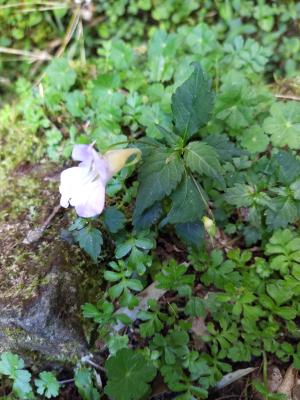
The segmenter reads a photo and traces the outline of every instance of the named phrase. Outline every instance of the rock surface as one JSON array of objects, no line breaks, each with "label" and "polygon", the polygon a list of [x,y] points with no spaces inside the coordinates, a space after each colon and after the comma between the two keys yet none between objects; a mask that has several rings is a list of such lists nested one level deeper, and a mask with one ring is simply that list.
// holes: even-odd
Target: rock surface
[{"label": "rock surface", "polygon": [[74,362],[88,351],[82,327],[80,308],[82,303],[89,300],[89,294],[98,283],[94,278],[95,271],[82,263],[82,254],[79,258],[77,247],[63,242],[60,237],[60,231],[69,224],[67,215],[71,212],[62,210],[56,215],[40,239],[30,244],[24,244],[23,242],[29,231],[41,226],[57,205],[59,198],[57,194],[59,171],[53,171],[53,166],[40,164],[15,173],[10,178],[10,191],[0,196],[0,351],[12,351],[30,361],[39,362]]}]

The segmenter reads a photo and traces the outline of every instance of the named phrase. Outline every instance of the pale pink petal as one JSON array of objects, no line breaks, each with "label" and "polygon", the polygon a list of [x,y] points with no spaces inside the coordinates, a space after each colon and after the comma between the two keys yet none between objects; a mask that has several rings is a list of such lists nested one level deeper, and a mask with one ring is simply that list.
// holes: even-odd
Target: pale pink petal
[{"label": "pale pink petal", "polygon": [[95,152],[95,151],[91,145],[81,144],[77,144],[73,146],[72,156],[73,160],[77,161],[81,161],[85,163],[91,162],[93,159],[93,152]]},{"label": "pale pink petal", "polygon": [[81,192],[81,187],[91,180],[89,176],[89,169],[81,167],[73,167],[65,170],[61,173],[61,177],[59,189],[62,197],[60,203],[65,208],[78,196],[78,192]]},{"label": "pale pink petal", "polygon": [[81,203],[75,206],[75,209],[78,215],[78,216],[87,218],[92,217],[99,215],[103,211],[105,200],[105,186],[100,179],[99,179],[85,186],[82,190],[84,190],[84,194],[81,198]]}]

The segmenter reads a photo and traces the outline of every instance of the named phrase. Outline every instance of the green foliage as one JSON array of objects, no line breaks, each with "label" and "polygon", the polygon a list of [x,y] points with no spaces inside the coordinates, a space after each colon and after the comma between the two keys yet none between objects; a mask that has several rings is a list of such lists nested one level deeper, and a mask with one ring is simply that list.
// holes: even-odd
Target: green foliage
[{"label": "green foliage", "polygon": [[47,398],[50,398],[58,396],[59,392],[59,384],[55,376],[50,372],[42,372],[38,375],[40,379],[35,379],[35,384],[37,388],[37,393],[41,394],[39,395],[43,395]]},{"label": "green foliage", "polygon": [[79,243],[80,248],[84,250],[92,259],[96,265],[99,256],[101,252],[101,248],[103,243],[103,240],[101,232],[90,224],[87,224],[83,219],[79,218],[70,226],[69,230],[75,241]]},{"label": "green foliage", "polygon": [[124,226],[125,222],[125,218],[124,214],[115,207],[109,207],[105,209],[104,214],[104,223],[107,227],[110,232],[112,233],[116,233],[121,230]]},{"label": "green foliage", "polygon": [[130,349],[122,349],[117,352],[115,356],[110,357],[106,362],[105,367],[107,371],[108,382],[105,388],[105,393],[116,400],[137,400],[143,398],[150,390],[149,384],[154,378],[156,374],[156,369],[151,362],[147,361],[141,354],[137,353]]},{"label": "green foliage", "polygon": [[[143,162],[139,174],[139,187],[133,219],[137,228],[145,227],[145,221],[149,221],[146,226],[150,225],[158,218],[157,207],[159,207],[157,202],[169,196],[171,201],[171,206],[167,215],[161,222],[161,226],[171,223],[172,224],[199,223],[206,210],[208,203],[207,197],[198,178],[210,177],[218,181],[221,187],[224,183],[218,153],[212,146],[200,141],[188,142],[210,118],[213,102],[213,98],[210,88],[210,84],[198,63],[193,64],[194,70],[189,78],[178,88],[172,97],[172,109],[175,128],[170,131],[162,126],[158,127],[168,145],[168,147],[156,141],[140,142],[143,153]],[[153,211],[156,213],[151,219]],[[149,220],[147,213],[151,214]]]},{"label": "green foliage", "polygon": [[0,365],[0,374],[9,377],[13,382],[12,393],[19,398],[26,399],[33,398],[32,388],[30,383],[31,375],[28,371],[24,369],[24,361],[17,356],[9,352],[4,352],[1,354]]},{"label": "green foliage", "polygon": [[287,145],[292,149],[300,149],[300,142],[299,138],[300,130],[300,104],[293,102],[288,102],[286,103],[277,103],[273,105],[270,111],[271,116],[265,119],[264,124],[264,128],[265,132],[271,136],[271,140],[274,146],[283,147]]},{"label": "green foliage", "polygon": [[208,79],[205,75],[200,65],[195,63],[194,66],[194,70],[190,77],[176,90],[172,97],[172,111],[176,129],[179,134],[183,137],[184,141],[188,140],[203,126],[209,121],[213,106],[213,95],[211,91],[210,83]]},{"label": "green foliage", "polygon": [[94,387],[93,382],[93,373],[91,369],[87,368],[80,368],[75,371],[75,375],[74,377],[75,381],[75,385],[80,395],[83,400],[99,400],[100,396],[96,388]]},{"label": "green foliage", "polygon": [[[48,158],[61,165],[69,160],[74,143],[95,143],[101,152],[130,143],[140,147],[143,154],[137,179],[133,168],[127,167],[107,184],[107,206],[101,217],[90,221],[78,219],[64,235],[65,239],[76,242],[97,264],[101,256],[102,293],[82,306],[84,318],[89,319],[91,347],[105,342],[108,358],[100,377],[107,388],[102,389],[98,371],[78,365],[75,371],[75,387],[83,400],[98,400],[104,393],[114,399],[140,399],[150,397],[152,383],[157,370],[167,386],[171,396],[180,399],[206,398],[211,388],[230,370],[270,354],[276,364],[293,362],[296,368],[300,367],[299,328],[299,240],[298,229],[300,214],[299,103],[276,97],[271,93],[299,96],[299,82],[295,77],[299,69],[300,55],[296,26],[300,8],[297,2],[236,1],[215,2],[207,0],[201,5],[196,1],[117,0],[93,2],[92,21],[88,20],[89,4],[81,5],[79,22],[61,58],[54,56],[56,49],[51,47],[54,42],[66,43],[64,37],[75,9],[38,11],[39,5],[29,5],[35,9],[27,13],[13,7],[0,7],[1,47],[13,47],[37,54],[37,50],[49,52],[54,59],[49,64],[19,61],[17,65],[1,52],[0,69],[1,108],[0,113],[0,183],[5,195],[14,178],[29,164]],[[12,385],[11,398],[34,398],[30,373],[20,358],[10,353],[2,353],[0,363],[0,371],[5,390]],[[50,398],[58,395],[58,382],[51,372],[41,372],[35,379],[37,395]],[[148,299],[138,312],[136,321],[131,320],[139,301],[137,294],[154,281],[159,290],[168,291],[158,300]],[[254,383],[255,390],[270,399],[280,398],[279,394],[269,394],[264,384]],[[251,387],[247,386],[245,396],[252,399]],[[174,237],[175,233],[187,245],[187,249]],[[17,83],[6,84],[6,76]],[[115,329],[126,324],[126,331]],[[101,24],[93,24],[99,16]],[[20,72],[28,79],[18,77]]]}]

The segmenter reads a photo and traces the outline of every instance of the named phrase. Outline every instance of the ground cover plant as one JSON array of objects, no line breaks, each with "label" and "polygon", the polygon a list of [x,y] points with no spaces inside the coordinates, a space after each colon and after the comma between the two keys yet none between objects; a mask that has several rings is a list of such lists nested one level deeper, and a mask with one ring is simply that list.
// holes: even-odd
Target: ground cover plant
[{"label": "ground cover plant", "polygon": [[[298,2],[248,1],[161,1],[141,0],[41,2],[30,0],[12,4],[0,0],[0,234],[26,214],[31,216],[25,243],[36,260],[43,237],[49,230],[67,247],[68,261],[74,253],[79,257],[79,265],[68,264],[69,269],[92,272],[94,279],[81,279],[89,298],[80,304],[80,329],[84,332],[85,349],[74,356],[40,360],[39,347],[19,348],[1,339],[10,332],[0,324],[0,399],[40,399],[49,398],[95,400],[102,398],[117,400],[167,399],[297,399],[297,371],[300,367],[299,323],[300,277],[300,123],[299,28],[300,6]],[[13,193],[18,175],[50,162],[54,172],[40,183],[46,188],[52,215],[41,224],[37,224],[43,203],[29,179],[17,184],[21,194]],[[16,273],[16,266],[28,258],[26,252],[17,253],[14,244],[0,248],[3,255],[9,246],[10,256],[0,258],[0,277]],[[276,367],[281,378],[274,387],[272,369]],[[44,293],[48,282],[44,277],[40,292]],[[5,311],[7,306],[0,297],[0,310]],[[48,240],[46,252],[56,244]],[[30,333],[30,323],[21,327]],[[54,207],[50,195],[54,186]]]}]

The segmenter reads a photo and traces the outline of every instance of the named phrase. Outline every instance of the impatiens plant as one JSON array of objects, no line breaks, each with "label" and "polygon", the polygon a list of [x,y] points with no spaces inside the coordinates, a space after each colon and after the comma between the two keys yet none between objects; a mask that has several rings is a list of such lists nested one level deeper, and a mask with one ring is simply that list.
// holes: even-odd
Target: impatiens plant
[{"label": "impatiens plant", "polygon": [[167,224],[174,224],[187,231],[194,222],[199,226],[208,206],[208,200],[202,184],[205,177],[209,177],[218,188],[223,186],[222,170],[217,151],[211,146],[203,141],[198,140],[200,128],[206,125],[212,113],[214,96],[211,89],[210,81],[198,63],[193,63],[194,70],[191,75],[175,92],[172,96],[171,104],[173,121],[172,129],[157,125],[157,127],[163,136],[162,142],[150,139],[141,141],[140,145],[143,155],[143,161],[139,173],[139,186],[134,213],[134,223],[137,228],[145,228],[150,226],[162,216],[164,216],[160,223],[161,227]]}]

